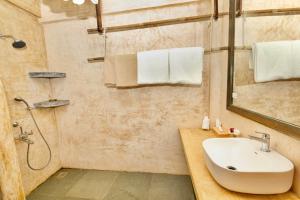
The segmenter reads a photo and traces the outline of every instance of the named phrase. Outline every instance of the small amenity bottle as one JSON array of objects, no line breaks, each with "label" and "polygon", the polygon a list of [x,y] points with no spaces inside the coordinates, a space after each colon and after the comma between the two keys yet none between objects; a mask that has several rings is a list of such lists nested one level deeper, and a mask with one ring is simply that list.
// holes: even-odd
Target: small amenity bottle
[{"label": "small amenity bottle", "polygon": [[210,128],[210,118],[209,120],[208,116],[205,116],[203,120],[202,127],[203,130],[209,130]]}]

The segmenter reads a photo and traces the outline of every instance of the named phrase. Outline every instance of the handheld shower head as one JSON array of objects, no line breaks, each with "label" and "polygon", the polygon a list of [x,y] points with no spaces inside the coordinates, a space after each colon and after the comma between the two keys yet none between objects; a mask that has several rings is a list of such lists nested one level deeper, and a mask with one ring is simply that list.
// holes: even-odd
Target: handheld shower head
[{"label": "handheld shower head", "polygon": [[23,101],[23,98],[19,97],[15,97],[14,100],[17,101]]},{"label": "handheld shower head", "polygon": [[15,97],[14,100],[18,102],[23,102],[27,107],[29,110],[31,108],[28,103],[27,101],[20,97]]}]

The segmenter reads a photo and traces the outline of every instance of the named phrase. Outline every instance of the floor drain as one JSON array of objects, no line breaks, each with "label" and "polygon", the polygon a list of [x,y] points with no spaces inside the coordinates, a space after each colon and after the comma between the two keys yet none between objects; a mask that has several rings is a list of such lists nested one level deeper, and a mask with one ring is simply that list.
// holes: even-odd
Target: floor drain
[{"label": "floor drain", "polygon": [[237,170],[235,167],[231,166],[227,166],[227,169],[235,171],[236,170]]}]

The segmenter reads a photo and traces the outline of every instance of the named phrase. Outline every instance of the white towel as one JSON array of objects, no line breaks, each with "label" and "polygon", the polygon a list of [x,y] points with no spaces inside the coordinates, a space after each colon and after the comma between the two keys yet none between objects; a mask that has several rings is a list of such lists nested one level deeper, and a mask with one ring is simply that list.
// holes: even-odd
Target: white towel
[{"label": "white towel", "polygon": [[300,40],[296,40],[292,42],[292,63],[291,67],[292,67],[290,74],[291,72],[291,78],[300,78],[300,54],[299,56],[300,52]]},{"label": "white towel", "polygon": [[168,54],[168,50],[157,50],[153,51],[150,51],[140,52],[137,54],[138,70],[138,84],[159,84],[168,83],[169,81],[169,69]]},{"label": "white towel", "polygon": [[300,60],[297,55],[300,49],[300,41],[277,41],[275,42],[269,42],[257,43],[253,45],[252,53],[253,55],[253,60],[254,76],[255,82],[264,82],[277,80],[281,80],[295,78],[300,78]]},{"label": "white towel", "polygon": [[172,83],[189,84],[200,85],[202,82],[203,61],[204,59],[204,49],[200,47],[193,47],[189,48],[180,48],[170,49],[169,51],[170,73],[170,82]]}]

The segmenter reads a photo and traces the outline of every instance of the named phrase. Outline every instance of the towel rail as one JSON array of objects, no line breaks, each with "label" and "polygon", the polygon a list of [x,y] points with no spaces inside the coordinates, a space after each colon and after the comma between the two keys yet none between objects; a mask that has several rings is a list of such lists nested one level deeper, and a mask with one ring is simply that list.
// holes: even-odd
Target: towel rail
[{"label": "towel rail", "polygon": [[[230,49],[227,47],[219,47],[217,48],[213,48],[209,50],[210,49],[205,50],[205,52],[203,53],[207,54],[223,51]],[[93,58],[89,58],[87,59],[88,63],[103,62],[105,61],[105,57],[95,57]],[[249,51],[247,50],[252,50],[252,47],[248,46],[239,46],[235,47],[236,50],[240,50],[242,51],[244,50]]]},{"label": "towel rail", "polygon": [[254,17],[271,16],[277,16],[294,15],[300,15],[300,7],[294,7],[296,8],[291,8],[273,9],[256,10],[252,10],[242,11],[241,13],[247,17]]},{"label": "towel rail", "polygon": [[[107,33],[114,32],[126,31],[131,30],[142,29],[155,27],[172,25],[197,22],[203,21],[207,21],[211,20],[211,18],[216,16],[209,14],[204,14],[206,15],[202,15],[187,17],[177,18],[173,19],[161,20],[149,22],[132,24],[116,26],[106,27],[101,27],[106,30]],[[274,16],[296,15],[300,15],[300,7],[296,8],[271,9],[253,10],[242,11],[242,1],[240,0],[239,6],[240,6],[237,11],[237,14],[244,15],[248,17]],[[99,32],[98,28],[93,28],[91,29],[87,29],[88,34],[94,34],[99,33]],[[218,17],[228,16],[230,14],[227,12],[218,12]]]},{"label": "towel rail", "polygon": [[[150,28],[155,27],[172,25],[188,23],[203,21],[207,21],[211,19],[211,15],[209,14],[205,15],[203,15],[187,17],[177,18],[173,19],[161,20],[149,22],[132,24],[124,25],[117,26],[107,27],[104,28],[106,32],[107,33],[114,32],[118,32],[132,30]],[[88,34],[94,34],[99,33],[97,28],[93,28],[91,29],[87,29]]]},{"label": "towel rail", "polygon": [[105,58],[106,57],[96,57],[92,58],[89,58],[87,59],[88,63],[102,62],[104,62]]}]

